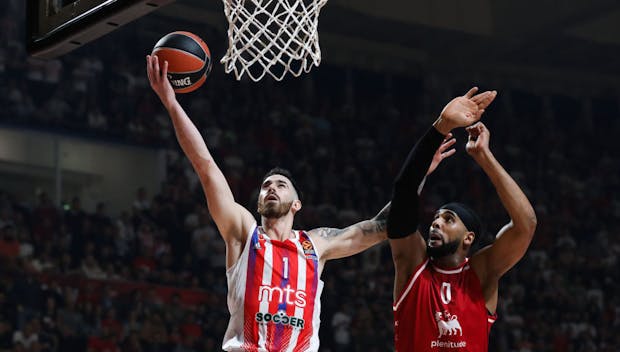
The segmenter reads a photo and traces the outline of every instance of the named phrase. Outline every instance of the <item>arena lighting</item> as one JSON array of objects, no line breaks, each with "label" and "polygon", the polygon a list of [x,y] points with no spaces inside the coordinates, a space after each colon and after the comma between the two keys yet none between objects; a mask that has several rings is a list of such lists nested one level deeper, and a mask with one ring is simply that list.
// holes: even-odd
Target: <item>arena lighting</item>
[{"label": "arena lighting", "polygon": [[27,49],[29,54],[35,57],[51,59],[60,56],[104,35],[129,22],[175,0],[27,0]]}]

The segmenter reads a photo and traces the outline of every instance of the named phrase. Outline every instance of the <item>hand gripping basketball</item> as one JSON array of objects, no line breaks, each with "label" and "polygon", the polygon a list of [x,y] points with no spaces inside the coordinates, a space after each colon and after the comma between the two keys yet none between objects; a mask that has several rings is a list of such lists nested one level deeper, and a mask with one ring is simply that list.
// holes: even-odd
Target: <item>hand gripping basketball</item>
[{"label": "hand gripping basketball", "polygon": [[157,56],[161,64],[168,61],[168,71],[167,76],[175,92],[180,93],[186,93],[191,92],[199,88],[205,81],[212,68],[212,63],[210,51],[206,43],[199,37],[193,33],[182,31],[176,31],[163,36],[155,45],[151,55]]}]

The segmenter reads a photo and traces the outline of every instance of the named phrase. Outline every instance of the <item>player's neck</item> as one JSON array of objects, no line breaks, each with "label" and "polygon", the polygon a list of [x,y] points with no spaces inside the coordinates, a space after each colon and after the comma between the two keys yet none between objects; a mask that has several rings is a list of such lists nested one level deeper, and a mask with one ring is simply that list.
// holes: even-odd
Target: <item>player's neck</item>
[{"label": "player's neck", "polygon": [[283,241],[290,238],[294,236],[292,229],[293,222],[293,218],[289,215],[278,218],[262,218],[262,226],[263,230],[271,239],[276,240]]},{"label": "player's neck", "polygon": [[458,267],[462,265],[466,260],[466,256],[458,253],[453,254],[445,256],[438,258],[431,258],[434,265],[442,269],[453,269]]}]

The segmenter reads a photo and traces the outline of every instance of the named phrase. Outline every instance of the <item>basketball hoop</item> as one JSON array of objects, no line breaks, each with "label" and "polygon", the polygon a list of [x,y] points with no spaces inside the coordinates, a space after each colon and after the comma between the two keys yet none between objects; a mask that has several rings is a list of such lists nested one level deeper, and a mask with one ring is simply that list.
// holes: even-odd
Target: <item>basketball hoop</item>
[{"label": "basketball hoop", "polygon": [[267,74],[271,75],[276,81],[281,81],[288,71],[296,78],[304,72],[309,72],[313,65],[319,66],[321,59],[318,34],[318,21],[320,10],[328,0],[224,0],[225,13],[229,23],[228,33],[229,39],[229,46],[225,55],[221,60],[225,67],[226,74],[233,72],[238,81],[245,74],[254,81],[259,81]]}]

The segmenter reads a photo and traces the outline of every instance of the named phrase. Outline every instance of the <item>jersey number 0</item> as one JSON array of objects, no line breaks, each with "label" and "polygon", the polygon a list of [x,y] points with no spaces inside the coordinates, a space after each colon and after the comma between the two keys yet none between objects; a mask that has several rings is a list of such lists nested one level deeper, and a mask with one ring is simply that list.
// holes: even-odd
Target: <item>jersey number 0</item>
[{"label": "jersey number 0", "polygon": [[449,304],[451,300],[451,284],[447,282],[443,282],[442,285],[441,290],[440,290],[442,302],[445,304]]}]

